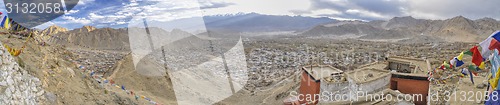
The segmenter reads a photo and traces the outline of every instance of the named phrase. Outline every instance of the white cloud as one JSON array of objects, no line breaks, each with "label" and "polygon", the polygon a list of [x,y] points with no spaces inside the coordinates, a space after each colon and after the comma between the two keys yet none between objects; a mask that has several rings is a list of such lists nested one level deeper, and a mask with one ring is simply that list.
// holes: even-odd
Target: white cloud
[{"label": "white cloud", "polygon": [[308,9],[310,5],[310,1],[308,0],[275,0],[269,1],[271,0],[233,0],[232,1],[228,1],[226,2],[231,3],[235,4],[226,7],[220,8],[207,9],[203,9],[205,15],[229,14],[242,13],[247,13],[254,12],[263,14],[276,15],[297,15],[293,13],[289,10],[303,10]]},{"label": "white cloud", "polygon": [[112,12],[98,12],[89,14],[89,18],[93,21],[107,22],[128,21],[127,19],[134,17],[142,17],[147,16],[149,19],[157,21],[168,21],[176,19],[194,17],[201,16],[201,12],[199,8],[199,4],[197,0],[175,0],[171,1],[158,1],[154,4],[146,3],[147,1],[142,2],[138,2],[132,1],[133,3],[125,4],[120,8],[109,8],[99,9],[99,11],[114,11]]},{"label": "white cloud", "polygon": [[88,16],[89,18],[93,20],[98,19],[104,18],[104,16],[101,16],[94,13],[90,13]]},{"label": "white cloud", "polygon": [[326,15],[341,15],[344,13],[342,12],[337,10],[329,9],[321,9],[317,10],[311,11],[313,12],[309,15],[313,16]]},{"label": "white cloud", "polygon": [[460,15],[470,18],[475,19],[485,17],[489,17],[493,18],[500,19],[500,8],[498,8],[497,4],[500,4],[500,0],[408,0],[408,12],[412,15],[418,18],[442,19],[448,18]]},{"label": "white cloud", "polygon": [[66,11],[66,15],[70,15],[78,12],[81,10],[71,10],[67,12]]},{"label": "white cloud", "polygon": [[121,25],[122,24],[126,24],[128,22],[119,21],[121,22],[116,22],[116,24]]},{"label": "white cloud", "polygon": [[346,13],[356,15],[363,17],[371,17],[384,19],[391,18],[374,12],[363,10],[353,9],[349,9],[345,11]]},{"label": "white cloud", "polygon": [[59,22],[60,23],[66,24],[71,23],[79,23],[85,25],[91,23],[91,21],[87,19],[83,18],[77,18],[70,16],[63,16],[60,18],[65,20],[67,21]]},{"label": "white cloud", "polygon": [[[500,0],[431,0],[311,0],[312,4],[308,9],[300,10],[291,10],[298,14],[309,14],[312,12],[323,9],[330,9],[342,11],[344,12],[344,14],[332,13],[329,15],[319,15],[322,16],[330,16],[330,18],[352,18],[372,20],[379,19],[389,19],[396,16],[406,16],[410,15],[417,18],[430,19],[445,19],[450,18],[461,15],[472,19],[476,19],[485,17],[489,17],[497,19],[500,19],[500,8],[495,4],[500,4]],[[324,12],[326,14],[330,12]]]},{"label": "white cloud", "polygon": [[90,2],[94,2],[96,0],[79,0],[78,5],[84,5]]}]

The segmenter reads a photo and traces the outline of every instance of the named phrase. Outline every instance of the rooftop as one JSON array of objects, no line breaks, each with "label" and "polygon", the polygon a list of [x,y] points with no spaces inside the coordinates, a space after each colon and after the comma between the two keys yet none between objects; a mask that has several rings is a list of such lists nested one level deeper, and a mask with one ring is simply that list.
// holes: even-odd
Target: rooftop
[{"label": "rooftop", "polygon": [[321,80],[321,78],[329,77],[333,74],[342,74],[343,72],[343,71],[338,69],[331,66],[325,65],[313,65],[311,66],[304,66],[303,69],[304,70],[311,76],[312,76],[314,80]]},{"label": "rooftop", "polygon": [[371,68],[384,70],[387,66],[387,63],[383,62],[374,62],[372,63],[363,65],[358,67],[360,69],[362,69]]},{"label": "rooftop", "polygon": [[415,58],[402,57],[398,56],[390,56],[387,61],[390,62],[408,63],[411,65],[417,66],[416,67],[416,69],[412,71],[412,73],[406,75],[422,76],[426,76],[427,72],[431,70],[431,66],[428,60]]},{"label": "rooftop", "polygon": [[351,78],[351,79],[355,80],[356,83],[364,83],[376,80],[387,76],[390,75],[389,71],[380,69],[372,68],[361,68],[363,69],[358,69],[351,72],[346,73],[347,77]]}]

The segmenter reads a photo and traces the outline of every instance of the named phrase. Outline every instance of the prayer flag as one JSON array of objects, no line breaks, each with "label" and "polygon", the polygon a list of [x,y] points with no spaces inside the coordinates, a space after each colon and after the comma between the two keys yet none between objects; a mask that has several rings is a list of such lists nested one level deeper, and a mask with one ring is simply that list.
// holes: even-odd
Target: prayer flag
[{"label": "prayer flag", "polygon": [[494,39],[492,39],[487,49],[488,49],[487,52],[488,50],[488,54],[484,57],[485,59],[488,58],[491,52],[491,50],[498,49],[500,49],[500,42],[498,40]]},{"label": "prayer flag", "polygon": [[450,69],[452,67],[445,61],[444,60],[443,65],[446,69]]},{"label": "prayer flag", "polygon": [[472,56],[473,54],[474,53],[469,50],[468,50],[464,52],[464,54]]},{"label": "prayer flag", "polygon": [[489,80],[489,82],[491,85],[492,89],[497,90],[498,86],[498,82],[500,74],[498,71],[495,75],[494,73],[495,77]]},{"label": "prayer flag", "polygon": [[491,36],[492,37],[498,41],[499,39],[500,41],[500,31],[498,31],[494,32]]},{"label": "prayer flag", "polygon": [[459,56],[456,58],[461,61],[462,59],[463,61],[463,58],[464,52],[461,52]]},{"label": "prayer flag", "polygon": [[453,58],[456,59],[456,63],[455,66],[458,67],[462,66],[464,63],[461,59],[460,61],[457,57]]},{"label": "prayer flag", "polygon": [[10,24],[9,19],[6,15],[3,21],[2,20],[2,25],[4,29],[9,29],[10,28]]},{"label": "prayer flag", "polygon": [[483,63],[483,58],[480,53],[478,49],[478,46],[475,46],[469,50],[473,53],[472,56],[472,61],[476,66],[480,66],[481,64],[482,61]]},{"label": "prayer flag", "polygon": [[484,58],[488,58],[488,57],[491,53],[491,48],[492,44],[494,44],[498,42],[498,39],[495,40],[494,36],[498,36],[496,35],[499,34],[500,31],[495,31],[497,32],[492,33],[488,38],[478,44],[480,45],[482,49],[481,50],[481,54]]},{"label": "prayer flag", "polygon": [[473,72],[471,73],[477,76],[476,70],[477,72],[477,67],[473,65],[469,65],[468,70],[469,72]]},{"label": "prayer flag", "polygon": [[485,62],[481,62],[480,66],[478,67],[482,70],[485,69]]},{"label": "prayer flag", "polygon": [[7,20],[8,22],[8,17],[7,16],[3,16],[2,20],[0,24],[0,25],[2,28],[6,28],[6,24],[8,24]]},{"label": "prayer flag", "polygon": [[456,65],[457,60],[456,57],[455,57],[450,60],[450,64],[453,68],[453,65]]},{"label": "prayer flag", "polygon": [[463,68],[461,72],[463,75],[468,75],[469,70],[467,68]]},{"label": "prayer flag", "polygon": [[490,60],[491,66],[491,71],[490,69],[491,74],[496,74],[497,70],[498,71],[497,67],[498,69],[500,66],[500,56],[497,54],[499,54],[498,50],[494,50],[493,54],[492,55],[492,59]]}]

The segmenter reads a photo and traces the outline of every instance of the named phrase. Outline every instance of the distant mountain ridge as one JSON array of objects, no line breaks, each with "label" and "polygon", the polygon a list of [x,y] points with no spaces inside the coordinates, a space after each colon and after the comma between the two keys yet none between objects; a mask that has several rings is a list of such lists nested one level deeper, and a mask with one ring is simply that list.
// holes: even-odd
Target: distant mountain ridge
[{"label": "distant mountain ridge", "polygon": [[322,18],[317,18],[300,16],[272,15],[267,15],[255,13],[239,13],[237,14],[213,15],[208,16],[188,18],[182,19],[166,22],[157,22],[153,21],[148,23],[151,26],[161,27],[166,30],[179,29],[193,33],[193,32],[201,30],[204,31],[213,31],[227,33],[255,32],[262,32],[285,31],[302,31],[307,30],[315,26],[326,23],[337,22],[337,20],[324,17]]},{"label": "distant mountain ridge", "polygon": [[224,32],[230,31],[237,32],[261,32],[284,31],[288,31],[305,30],[318,25],[331,22],[337,22],[337,20],[332,19],[324,17],[322,18],[317,18],[298,16],[285,16],[269,15],[265,15],[254,13],[250,13],[242,15],[216,16],[207,16],[203,17],[206,26],[208,30]]},{"label": "distant mountain ridge", "polygon": [[489,36],[493,32],[500,29],[500,22],[494,19],[490,18],[485,18],[474,20],[469,19],[462,16],[459,16],[448,19],[442,20],[438,20],[416,19],[410,16],[404,17],[395,17],[387,21],[379,20],[367,22],[354,21],[333,23],[331,24],[319,25],[309,30],[302,33],[301,35],[306,36],[331,36],[354,35],[358,35],[360,39],[390,39],[409,38],[421,35],[434,37],[443,39],[447,41],[473,42],[477,42]]}]

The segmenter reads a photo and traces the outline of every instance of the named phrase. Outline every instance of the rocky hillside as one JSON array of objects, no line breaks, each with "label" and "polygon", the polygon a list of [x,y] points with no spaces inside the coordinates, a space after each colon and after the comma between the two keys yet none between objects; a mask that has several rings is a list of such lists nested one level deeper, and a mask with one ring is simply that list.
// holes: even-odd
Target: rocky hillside
[{"label": "rocky hillside", "polygon": [[488,36],[493,32],[500,29],[500,22],[494,19],[490,18],[485,18],[473,20],[460,16],[444,20],[434,20],[416,19],[410,16],[404,17],[395,17],[391,19],[386,21],[380,20],[367,22],[353,21],[343,22],[321,25],[315,27],[310,30],[303,32],[302,35],[307,36],[332,36],[353,35],[357,35],[361,39],[397,39],[412,38],[421,35],[434,37],[443,39],[447,41],[476,42],[481,40]]},{"label": "rocky hillside", "polygon": [[68,29],[54,25],[52,26],[51,26],[45,29],[40,31],[39,34],[43,36],[46,35],[51,35],[59,33],[66,32],[68,31]]},{"label": "rocky hillside", "polygon": [[[51,44],[62,45],[72,48],[84,48],[94,50],[106,50],[123,51],[127,52],[130,51],[130,43],[129,34],[133,34],[136,36],[140,34],[146,35],[145,30],[140,28],[122,28],[118,29],[108,28],[97,28],[90,26],[84,26],[80,28],[65,32],[60,32],[49,36],[45,41]],[[159,43],[168,42],[172,40],[176,40],[178,37],[189,36],[193,35],[180,29],[174,29],[170,31],[166,31],[160,28],[152,27],[154,28],[148,28],[152,36],[154,43]],[[162,40],[156,40],[160,38]]]},{"label": "rocky hillside", "polygon": [[70,47],[87,48],[91,49],[106,50],[126,50],[130,49],[128,44],[129,42],[127,29],[123,29],[103,28],[97,29],[97,28],[89,26],[84,26],[84,27],[65,32],[61,32],[51,35],[51,37],[46,41],[53,44],[64,45]]},{"label": "rocky hillside", "polygon": [[52,38],[52,36],[59,33],[63,33],[68,31],[68,29],[54,25],[52,26],[51,26],[43,30],[41,30],[37,32],[35,32],[35,36],[32,36],[39,42],[43,42],[44,40],[48,40]]}]

